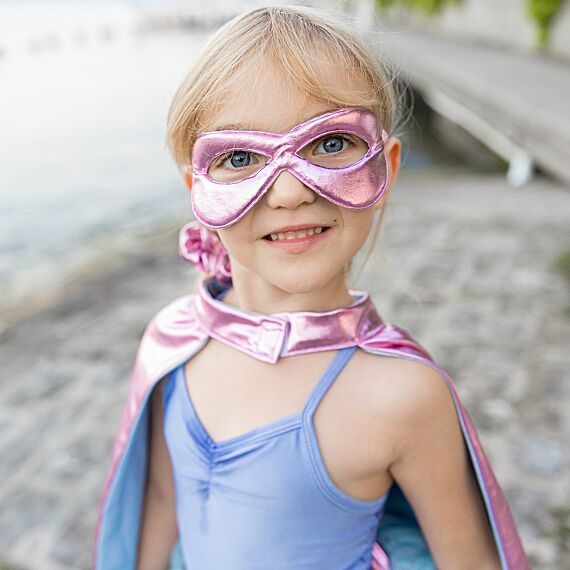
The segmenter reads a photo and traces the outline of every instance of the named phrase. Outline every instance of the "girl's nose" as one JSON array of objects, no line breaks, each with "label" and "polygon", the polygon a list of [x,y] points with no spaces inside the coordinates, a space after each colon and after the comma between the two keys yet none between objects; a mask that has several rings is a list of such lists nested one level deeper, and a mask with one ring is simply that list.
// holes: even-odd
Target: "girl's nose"
[{"label": "girl's nose", "polygon": [[286,171],[282,171],[273,182],[266,195],[267,204],[272,208],[283,207],[289,209],[294,209],[304,203],[311,203],[315,201],[317,195],[300,180],[291,173]]}]

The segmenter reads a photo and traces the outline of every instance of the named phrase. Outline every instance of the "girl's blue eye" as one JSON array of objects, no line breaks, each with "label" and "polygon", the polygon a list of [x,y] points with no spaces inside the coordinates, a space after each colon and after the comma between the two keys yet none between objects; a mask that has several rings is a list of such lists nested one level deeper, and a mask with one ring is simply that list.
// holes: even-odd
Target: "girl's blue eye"
[{"label": "girl's blue eye", "polygon": [[333,135],[329,135],[321,139],[319,143],[316,147],[316,149],[323,148],[326,154],[334,154],[346,149],[346,148],[350,146],[354,146],[354,143],[348,137],[338,134]]},{"label": "girl's blue eye", "polygon": [[[252,157],[251,153],[246,151],[238,150],[223,155],[218,159],[217,164],[225,168],[233,169],[237,169],[249,166],[251,165]],[[229,160],[231,167],[227,166],[225,162]]]},{"label": "girl's blue eye", "polygon": [[225,183],[234,182],[253,175],[263,167],[267,161],[265,156],[248,150],[240,149],[234,149],[220,155],[211,162],[208,168],[208,175],[212,180]]}]

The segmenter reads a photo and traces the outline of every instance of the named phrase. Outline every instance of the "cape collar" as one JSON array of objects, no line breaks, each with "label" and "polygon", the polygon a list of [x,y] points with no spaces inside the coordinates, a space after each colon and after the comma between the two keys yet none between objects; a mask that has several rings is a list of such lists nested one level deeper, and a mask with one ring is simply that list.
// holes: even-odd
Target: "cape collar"
[{"label": "cape collar", "polygon": [[377,312],[368,293],[361,291],[348,291],[356,299],[351,305],[323,312],[300,311],[265,314],[244,310],[220,301],[232,284],[223,284],[214,279],[201,281],[198,294],[193,297],[193,308],[196,318],[210,336],[220,341],[263,361],[275,363],[279,357],[326,350],[330,350],[359,345],[368,338],[376,334],[380,328],[384,326],[384,322]]}]

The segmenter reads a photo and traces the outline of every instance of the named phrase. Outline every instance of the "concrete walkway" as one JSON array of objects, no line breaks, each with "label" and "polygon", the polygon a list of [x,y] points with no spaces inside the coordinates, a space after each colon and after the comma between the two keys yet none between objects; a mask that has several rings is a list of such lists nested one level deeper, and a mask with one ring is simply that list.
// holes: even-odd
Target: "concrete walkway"
[{"label": "concrete walkway", "polygon": [[427,102],[463,126],[505,158],[515,161],[514,169],[524,168],[525,155],[529,157],[539,166],[562,181],[570,185],[570,65],[538,54],[532,55],[481,44],[462,42],[408,30],[398,31],[393,25],[386,35],[386,51],[402,68],[403,75],[426,96]]},{"label": "concrete walkway", "polygon": [[[382,317],[409,330],[451,375],[478,428],[498,478],[507,493],[525,545],[536,568],[543,570],[570,570],[570,509],[570,460],[567,442],[570,438],[570,357],[568,350],[570,319],[562,314],[570,299],[565,281],[552,270],[552,260],[570,245],[570,202],[566,189],[540,178],[523,189],[510,188],[501,175],[477,175],[467,170],[403,171],[390,200],[380,242],[354,287],[371,290]],[[4,368],[0,382],[0,558],[30,570],[89,570],[96,510],[138,342],[149,319],[162,306],[191,290],[195,273],[177,257],[177,234],[182,218],[132,241],[132,249],[113,260],[110,246],[102,273],[77,280],[54,305],[9,327],[0,334],[0,360]]]}]

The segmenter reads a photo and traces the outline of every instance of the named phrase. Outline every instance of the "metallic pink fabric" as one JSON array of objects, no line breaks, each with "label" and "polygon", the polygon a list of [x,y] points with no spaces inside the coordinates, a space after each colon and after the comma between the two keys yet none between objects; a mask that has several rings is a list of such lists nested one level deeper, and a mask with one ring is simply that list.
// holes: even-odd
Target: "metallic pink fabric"
[{"label": "metallic pink fabric", "polygon": [[372,555],[372,561],[371,570],[391,570],[390,562],[386,554],[377,542],[373,544]]},{"label": "metallic pink fabric", "polygon": [[350,293],[357,298],[349,307],[323,312],[306,312],[302,311],[264,315],[240,310],[213,298],[203,284],[194,301],[194,311],[202,327],[206,329],[208,335],[266,362],[275,363],[279,357],[325,350],[339,349],[357,344],[374,335],[385,324],[374,309],[368,293],[354,290]]},{"label": "metallic pink fabric", "polygon": [[[269,188],[281,171],[288,170],[316,193],[337,205],[351,209],[363,209],[371,206],[380,199],[387,186],[388,171],[384,148],[388,135],[370,110],[362,107],[350,107],[331,111],[293,127],[289,132],[282,134],[258,131],[242,131],[232,130],[212,131],[200,134],[195,141],[192,152],[192,207],[197,219],[209,228],[221,228],[235,223],[255,205]],[[352,133],[369,144],[367,153],[356,162],[346,167],[330,168],[314,164],[297,154],[303,147],[324,135],[341,132]],[[207,173],[212,160],[228,152],[238,150],[253,152],[269,158],[268,162],[253,175],[240,181],[222,182],[213,180]]]},{"label": "metallic pink fabric", "polygon": [[[241,311],[213,298],[203,282],[199,295],[189,295],[179,298],[159,312],[151,321],[145,332],[138,351],[125,406],[113,450],[111,463],[100,504],[94,547],[94,567],[98,570],[97,559],[103,515],[108,506],[108,497],[127,447],[135,444],[130,441],[135,420],[143,407],[147,405],[149,394],[160,379],[198,352],[212,336],[262,360],[274,362],[277,357],[355,345],[370,353],[422,362],[440,372],[451,392],[465,439],[501,557],[502,570],[531,570],[522,546],[504,494],[497,482],[479,440],[474,426],[460,401],[452,381],[445,371],[435,363],[426,350],[403,329],[392,324],[383,322],[366,293],[352,292],[356,299],[349,307],[321,313],[285,313],[269,315]],[[377,542],[372,551],[374,570],[390,570],[390,562]]]},{"label": "metallic pink fabric", "polygon": [[231,282],[231,269],[229,256],[227,251],[219,239],[216,234],[206,228],[197,221],[191,221],[183,226],[179,234],[179,253],[181,257],[190,263],[200,271],[204,272],[224,283]]}]

